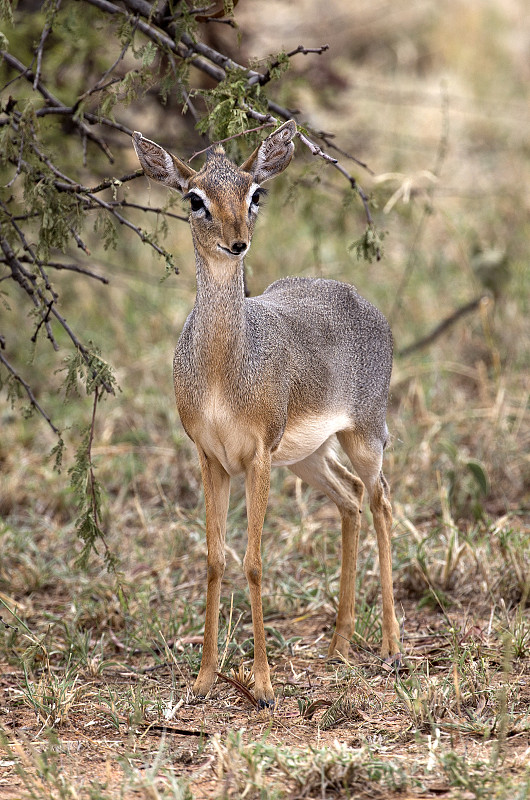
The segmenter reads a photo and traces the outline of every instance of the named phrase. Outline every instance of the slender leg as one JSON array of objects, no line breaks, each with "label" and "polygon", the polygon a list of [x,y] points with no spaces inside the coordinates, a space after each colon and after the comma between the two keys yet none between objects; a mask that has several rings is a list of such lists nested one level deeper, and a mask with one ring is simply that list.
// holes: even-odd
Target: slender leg
[{"label": "slender leg", "polygon": [[336,504],[341,516],[342,530],[342,560],[339,593],[339,603],[335,631],[330,644],[328,653],[330,657],[337,653],[347,656],[355,624],[355,594],[358,544],[360,529],[360,516],[364,487],[361,480],[355,476],[340,463],[327,442],[326,444],[304,461],[291,466],[292,471],[312,486],[322,491]]},{"label": "slender leg", "polygon": [[388,485],[381,470],[383,451],[383,443],[370,444],[351,431],[343,431],[338,434],[339,440],[368,491],[377,539],[381,582],[383,614],[381,656],[386,659],[400,653],[400,635],[399,626],[395,614],[392,575],[391,537],[392,519],[392,512],[389,496]]},{"label": "slender leg", "polygon": [[274,695],[270,678],[270,673],[267,657],[262,605],[262,597],[261,580],[262,576],[261,539],[270,485],[271,456],[267,451],[256,455],[246,474],[246,492],[248,527],[248,542],[244,562],[244,567],[249,587],[254,637],[254,693],[261,707],[274,703]]},{"label": "slender leg", "polygon": [[360,525],[359,512],[355,517],[351,514],[342,514],[342,559],[339,592],[339,602],[335,630],[327,653],[330,658],[338,653],[346,657],[348,654],[350,642],[353,636],[355,623],[355,591],[358,545]]},{"label": "slender leg", "polygon": [[206,456],[201,449],[197,446],[204,489],[206,513],[207,565],[207,589],[203,652],[199,673],[193,688],[195,694],[205,697],[214,682],[217,665],[217,648],[221,583],[225,565],[225,541],[230,483],[230,477],[219,462]]},{"label": "slender leg", "polygon": [[400,629],[395,615],[392,574],[391,536],[392,516],[391,506],[388,497],[388,485],[381,471],[380,478],[370,498],[370,506],[372,513],[377,537],[381,580],[383,613],[381,657],[387,660],[400,653]]}]

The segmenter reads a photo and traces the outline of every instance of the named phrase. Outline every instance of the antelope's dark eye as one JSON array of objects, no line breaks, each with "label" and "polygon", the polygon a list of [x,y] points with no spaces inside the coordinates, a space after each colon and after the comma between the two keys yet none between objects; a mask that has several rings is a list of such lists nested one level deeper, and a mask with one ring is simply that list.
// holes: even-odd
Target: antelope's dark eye
[{"label": "antelope's dark eye", "polygon": [[188,197],[192,211],[198,211],[205,208],[204,202],[200,196],[191,192]]},{"label": "antelope's dark eye", "polygon": [[260,187],[259,188],[255,190],[251,197],[251,202],[250,204],[252,208],[252,206],[259,207],[260,199],[260,197],[266,195],[266,190]]}]

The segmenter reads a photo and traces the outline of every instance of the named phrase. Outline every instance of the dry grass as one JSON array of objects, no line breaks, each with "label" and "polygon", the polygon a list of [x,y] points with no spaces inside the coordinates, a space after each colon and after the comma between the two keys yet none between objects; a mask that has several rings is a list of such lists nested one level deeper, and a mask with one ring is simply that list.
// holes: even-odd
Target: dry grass
[{"label": "dry grass", "polygon": [[[307,0],[306,29],[287,22],[289,4],[279,4],[286,45],[332,43],[331,54],[313,64],[302,58],[297,64],[318,93],[293,80],[282,101],[307,108],[315,126],[338,131],[338,144],[368,162],[377,175],[358,174],[378,202],[378,218],[387,231],[385,260],[378,264],[359,264],[348,247],[361,231],[329,169],[300,165],[272,193],[249,257],[249,283],[254,294],[283,273],[320,274],[352,281],[391,318],[398,352],[487,288],[493,295],[424,350],[396,359],[389,417],[393,439],[385,460],[395,509],[394,558],[396,594],[403,621],[404,668],[399,675],[382,671],[375,654],[380,633],[378,569],[374,542],[366,524],[360,552],[358,632],[350,663],[330,665],[323,659],[335,612],[339,564],[338,522],[333,508],[284,471],[274,473],[264,540],[264,605],[278,706],[273,715],[254,712],[237,680],[248,687],[252,647],[248,596],[241,565],[245,544],[244,489],[235,481],[229,518],[230,532],[221,624],[222,672],[236,677],[236,683],[218,682],[207,702],[195,704],[189,690],[199,662],[204,603],[204,515],[196,459],[176,420],[171,387],[171,350],[193,298],[192,251],[184,224],[172,231],[167,243],[177,254],[181,275],[160,285],[161,266],[135,251],[124,234],[123,250],[113,255],[95,250],[95,266],[114,276],[111,289],[68,284],[82,321],[111,356],[123,392],[101,408],[95,453],[99,478],[106,489],[105,522],[110,549],[119,556],[124,600],[96,556],[85,573],[73,567],[78,550],[66,474],[57,475],[45,457],[54,443],[45,429],[4,409],[0,442],[0,601],[2,605],[0,798],[255,798],[409,797],[524,798],[530,796],[528,754],[530,683],[530,548],[528,502],[528,194],[528,66],[522,38],[527,15],[521,2],[481,4],[419,2],[410,8],[332,2],[316,36],[313,4]],[[64,404],[54,390],[60,383],[43,346],[35,358],[35,384],[74,442],[91,409]],[[278,21],[271,40],[269,3],[242,8],[243,47],[263,54],[277,47]]]}]

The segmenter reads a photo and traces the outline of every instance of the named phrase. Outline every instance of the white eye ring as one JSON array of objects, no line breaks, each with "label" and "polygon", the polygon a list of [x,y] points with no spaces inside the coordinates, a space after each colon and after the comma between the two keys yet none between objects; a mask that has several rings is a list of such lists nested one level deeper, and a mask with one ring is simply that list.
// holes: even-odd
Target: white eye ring
[{"label": "white eye ring", "polygon": [[267,192],[262,187],[256,186],[252,186],[250,192],[249,212],[257,213],[259,207],[260,197],[265,196]]},{"label": "white eye ring", "polygon": [[210,215],[205,195],[199,190],[191,189],[182,199],[190,201],[190,207],[192,214],[199,216],[204,216],[208,218]]}]

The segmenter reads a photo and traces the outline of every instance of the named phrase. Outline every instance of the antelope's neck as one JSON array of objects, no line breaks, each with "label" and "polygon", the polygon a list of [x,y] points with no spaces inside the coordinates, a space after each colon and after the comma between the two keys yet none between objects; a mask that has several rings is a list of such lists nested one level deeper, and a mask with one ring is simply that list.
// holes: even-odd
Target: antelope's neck
[{"label": "antelope's neck", "polygon": [[211,370],[217,371],[227,365],[233,367],[238,360],[242,360],[245,349],[246,329],[245,310],[244,273],[243,259],[220,259],[214,262],[206,261],[196,252],[196,269],[197,291],[194,309],[194,346],[202,364],[207,364]]}]

